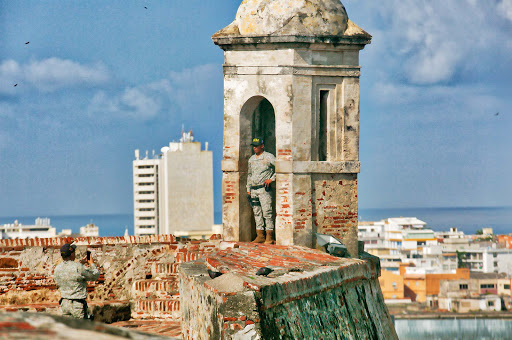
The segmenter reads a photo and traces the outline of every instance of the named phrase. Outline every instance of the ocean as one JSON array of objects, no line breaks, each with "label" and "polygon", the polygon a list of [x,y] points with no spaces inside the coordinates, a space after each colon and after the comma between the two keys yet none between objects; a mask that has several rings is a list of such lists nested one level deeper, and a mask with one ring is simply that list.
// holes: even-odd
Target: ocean
[{"label": "ocean", "polygon": [[359,209],[359,221],[373,221],[383,219],[390,217],[415,217],[427,223],[427,227],[436,231],[440,231],[449,230],[450,227],[455,227],[467,234],[473,234],[479,229],[489,227],[493,228],[494,234],[507,234],[512,233],[512,207],[461,207],[457,208],[413,208],[391,209]]},{"label": "ocean", "polygon": [[[468,234],[474,234],[476,230],[486,227],[492,227],[495,234],[507,234],[512,233],[512,207],[464,207],[460,208],[427,208],[377,209],[359,208],[359,221],[373,221],[393,217],[415,217],[427,223],[427,227],[437,231],[447,230],[451,227],[456,227]],[[59,232],[63,229],[72,229],[73,233],[78,233],[81,226],[91,223],[96,224],[99,228],[100,236],[122,236],[127,228],[130,235],[133,235],[133,214],[112,214],[106,215],[90,214],[88,215],[48,216],[44,215],[36,216],[20,216],[0,217],[0,224],[13,223],[16,219],[23,224],[34,224],[36,217],[49,217],[52,226]],[[214,212],[214,224],[222,224],[222,212]]]}]

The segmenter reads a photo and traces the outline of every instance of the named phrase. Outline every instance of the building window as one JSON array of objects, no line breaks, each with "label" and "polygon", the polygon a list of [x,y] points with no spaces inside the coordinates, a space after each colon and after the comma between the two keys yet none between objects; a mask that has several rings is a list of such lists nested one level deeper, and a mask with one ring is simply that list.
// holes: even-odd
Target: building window
[{"label": "building window", "polygon": [[494,301],[487,301],[487,305],[490,307],[494,306]]},{"label": "building window", "polygon": [[393,289],[395,289],[396,291],[397,287],[397,283],[396,282],[392,282]]},{"label": "building window", "polygon": [[468,284],[460,284],[459,287],[460,290],[467,290],[468,288]]},{"label": "building window", "polygon": [[329,90],[320,90],[320,99],[319,103],[320,108],[319,117],[319,128],[318,133],[319,131],[318,142],[318,161],[327,161],[327,148],[328,126],[328,114],[329,94]]},{"label": "building window", "polygon": [[154,225],[140,225],[139,228],[142,229],[149,229],[154,228]]},{"label": "building window", "polygon": [[510,288],[510,284],[504,284],[504,289],[509,290]]},{"label": "building window", "polygon": [[481,284],[480,287],[482,289],[494,289],[495,287],[495,285],[493,284]]}]

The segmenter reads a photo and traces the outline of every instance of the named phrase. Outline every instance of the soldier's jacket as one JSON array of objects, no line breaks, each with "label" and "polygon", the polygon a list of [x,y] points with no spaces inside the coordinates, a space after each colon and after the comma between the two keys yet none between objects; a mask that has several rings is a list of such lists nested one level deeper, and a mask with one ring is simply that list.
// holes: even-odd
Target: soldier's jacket
[{"label": "soldier's jacket", "polygon": [[247,192],[250,192],[250,187],[255,186],[262,185],[266,180],[270,179],[275,182],[275,156],[270,153],[264,151],[259,157],[254,154],[249,158],[248,169]]},{"label": "soldier's jacket", "polygon": [[99,271],[93,263],[90,268],[88,268],[78,262],[70,261],[64,261],[56,266],[54,273],[54,277],[61,294],[61,298],[70,299],[85,299],[87,295],[86,287],[87,281],[93,281],[99,279]]}]

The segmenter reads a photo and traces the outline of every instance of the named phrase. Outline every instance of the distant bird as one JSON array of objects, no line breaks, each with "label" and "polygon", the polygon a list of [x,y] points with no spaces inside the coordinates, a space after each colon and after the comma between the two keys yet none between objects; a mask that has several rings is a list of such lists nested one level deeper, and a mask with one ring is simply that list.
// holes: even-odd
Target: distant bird
[{"label": "distant bird", "polygon": [[266,276],[270,274],[270,273],[274,271],[270,268],[266,267],[263,267],[259,269],[256,273],[256,275],[262,276]]},{"label": "distant bird", "polygon": [[499,112],[498,112],[494,114],[494,116],[498,116],[499,114]]},{"label": "distant bird", "polygon": [[14,84],[14,88],[15,87],[19,84],[15,83],[17,84]]},{"label": "distant bird", "polygon": [[208,269],[208,273],[211,279],[214,279],[222,275],[223,275],[223,273],[210,270],[211,269]]},{"label": "distant bird", "polygon": [[26,44],[24,45],[28,45],[30,42],[28,41],[24,43]]},{"label": "distant bird", "polygon": [[145,9],[148,9],[146,8],[148,7],[144,6]]}]

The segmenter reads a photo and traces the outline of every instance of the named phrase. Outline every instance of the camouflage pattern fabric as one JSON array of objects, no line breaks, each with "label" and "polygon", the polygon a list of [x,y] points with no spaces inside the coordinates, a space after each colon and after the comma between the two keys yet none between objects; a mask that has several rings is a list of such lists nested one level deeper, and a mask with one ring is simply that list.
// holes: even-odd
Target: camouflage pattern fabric
[{"label": "camouflage pattern fabric", "polygon": [[63,299],[61,303],[61,305],[62,315],[79,319],[85,319],[87,315],[87,307],[86,303],[85,305],[81,302],[74,300]]},{"label": "camouflage pattern fabric", "polygon": [[55,280],[60,290],[62,300],[61,307],[63,315],[66,315],[81,318],[85,317],[83,304],[75,300],[86,299],[87,295],[86,286],[87,288],[87,281],[93,281],[99,279],[99,271],[93,263],[90,268],[88,268],[78,262],[70,261],[65,261],[56,266],[54,273]]},{"label": "camouflage pattern fabric", "polygon": [[274,226],[272,208],[272,196],[270,191],[266,191],[265,188],[260,188],[258,189],[253,189],[250,191],[252,200],[258,199],[260,204],[256,204],[252,205],[253,210],[255,218],[256,226],[256,230],[274,230]]},{"label": "camouflage pattern fabric", "polygon": [[264,151],[260,156],[255,155],[255,154],[250,157],[248,163],[247,192],[250,192],[251,186],[263,185],[264,182],[269,179],[275,182],[275,157],[270,153]]},{"label": "camouflage pattern fabric", "polygon": [[272,196],[270,191],[266,191],[264,187],[263,188],[251,189],[251,187],[263,185],[266,180],[270,179],[275,182],[275,156],[265,151],[258,156],[255,154],[250,157],[248,164],[247,192],[249,192],[251,196],[252,206],[255,218],[257,230],[274,230],[274,224],[272,216]]}]

